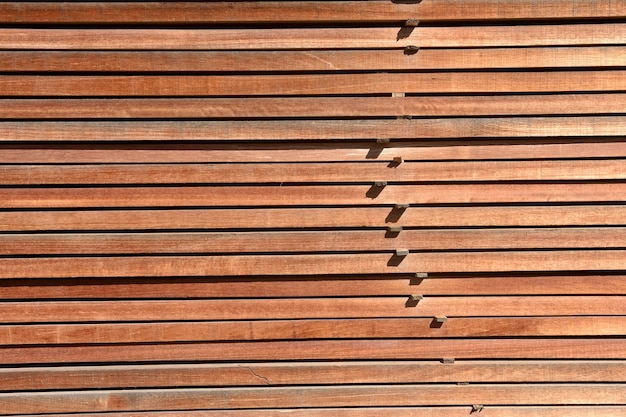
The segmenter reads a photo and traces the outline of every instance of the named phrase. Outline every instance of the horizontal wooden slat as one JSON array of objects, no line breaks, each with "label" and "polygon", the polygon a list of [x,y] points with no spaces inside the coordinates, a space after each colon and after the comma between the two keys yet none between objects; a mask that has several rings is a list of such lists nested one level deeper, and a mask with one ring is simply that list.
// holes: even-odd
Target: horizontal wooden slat
[{"label": "horizontal wooden slat", "polygon": [[626,359],[626,341],[622,338],[519,338],[491,339],[482,338],[478,339],[386,339],[250,342],[228,342],[156,344],[96,345],[25,347],[0,347],[4,365],[18,364],[73,363],[156,361],[234,361],[288,360],[405,359],[414,360],[451,358],[464,359]]},{"label": "horizontal wooden slat", "polygon": [[566,226],[625,225],[626,205],[577,205],[573,206],[514,206],[462,207],[410,207],[402,211],[391,207],[325,208],[186,209],[160,210],[46,211],[0,211],[0,228],[5,231],[135,230],[164,229],[302,228],[335,227],[383,227],[397,225],[408,227],[523,226]]},{"label": "horizontal wooden slat", "polygon": [[254,363],[238,364],[196,364],[71,366],[8,368],[0,368],[0,390],[27,390],[89,388],[206,386],[236,386],[318,384],[407,383],[509,382],[622,382],[626,365],[621,361],[457,361],[452,365],[436,362],[398,361],[394,362],[366,361],[356,362],[344,361],[338,362]]},{"label": "horizontal wooden slat", "polygon": [[320,185],[250,186],[199,186],[155,187],[50,188],[0,188],[0,208],[64,208],[87,207],[171,207],[194,206],[273,206],[322,205],[374,205],[403,203],[424,204],[469,203],[590,202],[615,202],[623,200],[626,195],[626,183],[619,182],[612,183],[589,182],[585,183],[533,183],[523,184],[515,183],[396,185],[381,187],[362,185],[346,185],[324,186]]},{"label": "horizontal wooden slat", "polygon": [[382,179],[395,182],[442,181],[524,181],[569,180],[599,180],[626,179],[626,159],[603,160],[585,160],[458,162],[405,162],[399,163],[377,162],[337,164],[301,163],[210,164],[120,165],[23,165],[0,165],[0,185],[48,185],[71,184],[155,184],[232,183],[345,182],[359,183],[376,181]]},{"label": "horizontal wooden slat", "polygon": [[626,102],[626,94],[608,93],[589,94],[515,95],[474,96],[366,97],[293,97],[271,98],[254,97],[242,98],[211,98],[93,99],[0,99],[1,119],[120,118],[201,118],[292,117],[367,117],[408,115],[415,116],[461,116],[599,114],[622,113]]},{"label": "horizontal wooden slat", "polygon": [[600,71],[485,72],[394,73],[267,75],[98,75],[4,75],[0,78],[0,95],[8,97],[51,96],[65,97],[74,96],[131,96],[135,97],[150,96],[227,96],[365,94],[389,94],[394,92],[413,93],[481,93],[622,91],[626,90],[626,70],[604,70]]},{"label": "horizontal wooden slat", "polygon": [[599,45],[622,45],[626,34],[626,24],[620,23],[601,24],[498,26],[486,26],[418,27],[407,30],[400,27],[323,28],[239,29],[36,29],[0,28],[0,49],[9,50],[172,50],[240,50],[374,48],[395,48],[413,45],[421,47],[447,48],[454,47]]},{"label": "horizontal wooden slat", "polygon": [[162,141],[203,140],[223,141],[246,140],[310,140],[404,138],[408,139],[429,138],[533,137],[592,136],[621,136],[626,130],[626,116],[589,116],[585,117],[520,117],[498,118],[460,118],[369,120],[338,120],[226,121],[57,121],[8,121],[0,122],[0,141],[86,141],[90,140],[107,141]]},{"label": "horizontal wooden slat", "polygon": [[128,322],[147,321],[290,319],[317,318],[414,317],[465,316],[483,317],[490,316],[509,316],[626,315],[626,297],[622,296],[485,296],[431,297],[427,295],[419,303],[411,302],[408,296],[394,297],[266,299],[165,300],[69,301],[0,302],[1,323],[124,321]]},{"label": "horizontal wooden slat", "polygon": [[524,229],[488,229],[404,230],[398,234],[382,230],[362,231],[314,231],[308,232],[292,231],[288,232],[170,233],[28,234],[0,234],[0,245],[3,255],[94,254],[209,253],[327,252],[344,251],[393,251],[398,248],[417,250],[523,249],[554,248],[626,248],[626,228],[590,228]]},{"label": "horizontal wooden slat", "polygon": [[598,317],[574,316],[570,317],[485,318],[450,318],[442,325],[435,325],[432,318],[315,320],[292,320],[192,322],[104,324],[16,325],[0,325],[0,345],[30,345],[128,343],[186,342],[211,341],[296,340],[311,339],[396,338],[488,337],[587,336],[620,336],[626,332],[626,316],[606,316]]},{"label": "horizontal wooden slat", "polygon": [[[406,141],[392,141],[390,145],[381,145],[370,143],[343,143],[339,142],[315,143],[292,142],[287,146],[283,143],[271,143],[259,142],[252,144],[228,143],[198,143],[192,144],[181,142],[175,144],[157,143],[63,143],[59,142],[37,143],[2,143],[0,150],[0,162],[5,163],[91,163],[151,163],[194,162],[198,163],[221,162],[324,162],[377,160],[390,162],[399,155],[406,160],[456,160],[529,159],[623,157],[626,153],[626,142],[621,138],[570,138],[565,141],[559,138],[547,139],[518,139],[500,138],[491,140],[469,140],[459,141],[447,140],[410,142]],[[42,132],[40,139],[50,134]]]},{"label": "horizontal wooden slat", "polygon": [[274,276],[259,278],[251,277],[233,278],[181,278],[119,279],[113,278],[80,280],[46,279],[0,280],[0,298],[6,300],[34,299],[105,298],[115,299],[134,298],[140,299],[153,298],[210,298],[219,297],[240,298],[263,297],[325,297],[389,295],[398,296],[414,293],[430,295],[515,295],[523,294],[542,295],[561,295],[565,294],[580,295],[618,295],[626,293],[626,278],[622,275],[542,275],[472,276],[445,276],[436,275],[429,279],[415,279],[413,274],[391,276],[381,275],[337,276],[327,280],[320,276],[306,277],[278,277]]},{"label": "horizontal wooden slat", "polygon": [[56,72],[117,72],[150,72],[239,71],[328,71],[369,70],[426,70],[451,69],[532,68],[622,66],[626,64],[626,46],[584,46],[583,47],[452,49],[421,49],[418,53],[410,54],[398,49],[388,50],[366,50],[254,51],[136,51],[132,52],[118,51],[0,51],[0,71],[21,72],[49,71]]},{"label": "horizontal wooden slat", "polygon": [[434,386],[422,385],[388,386],[380,385],[368,386],[313,387],[233,388],[193,388],[165,390],[97,391],[34,393],[10,393],[0,394],[0,408],[6,414],[51,412],[72,412],[153,410],[267,408],[333,406],[347,407],[351,406],[436,405],[489,404],[586,404],[590,405],[613,404],[616,398],[626,397],[626,387],[622,384],[551,384],[547,385],[502,385]]},{"label": "horizontal wooden slat", "polygon": [[455,252],[430,252],[412,253],[405,257],[397,256],[393,253],[290,255],[242,255],[176,256],[95,257],[25,258],[0,258],[0,279],[15,278],[65,278],[78,277],[217,276],[269,275],[350,274],[407,273],[418,271],[431,272],[479,272],[534,271],[621,270],[626,269],[626,250],[553,250],[549,251]]},{"label": "horizontal wooden slat", "polygon": [[168,24],[268,22],[313,21],[333,22],[356,21],[363,22],[398,21],[416,18],[426,21],[441,20],[528,19],[613,18],[626,17],[626,9],[622,3],[610,0],[578,0],[573,8],[571,2],[563,0],[542,1],[528,0],[512,2],[496,2],[488,0],[432,0],[423,4],[401,3],[390,3],[382,1],[335,1],[331,2],[313,1],[301,2],[279,1],[241,2],[165,2],[156,3],[134,2],[107,3],[105,8],[96,2],[61,3],[57,2],[5,2],[0,9],[0,20],[12,23],[153,23]]},{"label": "horizontal wooden slat", "polygon": [[[465,417],[474,408],[467,406],[458,407],[448,406],[438,407],[398,407],[386,408],[376,407],[360,408],[356,407],[344,408],[275,409],[253,410],[219,410],[185,411],[181,412],[173,411],[141,412],[108,412],[105,416],[116,417],[184,417],[188,416],[197,417],[237,417],[241,416],[248,417],[375,417],[382,415],[393,415],[399,417]],[[618,417],[622,417],[626,411],[626,407],[618,406],[521,406],[488,406],[481,411],[481,417]],[[103,417],[102,413],[73,413],[71,414],[50,414],[55,417]]]}]

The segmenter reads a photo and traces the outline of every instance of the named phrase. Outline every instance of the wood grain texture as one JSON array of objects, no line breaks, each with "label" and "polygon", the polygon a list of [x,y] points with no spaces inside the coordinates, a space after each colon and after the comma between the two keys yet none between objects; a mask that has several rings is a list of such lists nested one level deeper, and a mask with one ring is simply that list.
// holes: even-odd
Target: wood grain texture
[{"label": "wood grain texture", "polygon": [[350,161],[390,161],[399,156],[406,160],[424,161],[429,160],[489,160],[573,158],[623,158],[626,153],[626,142],[621,138],[555,138],[550,139],[526,138],[501,138],[489,140],[447,140],[393,141],[385,146],[373,143],[355,142],[290,142],[288,146],[283,143],[192,143],[178,142],[174,144],[147,142],[142,143],[68,142],[28,143],[5,142],[0,145],[0,162],[5,163],[79,163],[186,163],[235,162],[327,162]]},{"label": "wood grain texture", "polygon": [[567,317],[489,318],[450,318],[440,327],[434,326],[432,318],[406,318],[322,320],[273,320],[190,322],[169,322],[106,324],[12,325],[0,326],[0,345],[32,345],[183,342],[280,340],[410,338],[481,337],[498,337],[577,336],[583,337],[606,336],[620,336],[626,332],[626,318],[622,316],[608,316],[596,317],[575,316]]},{"label": "wood grain texture", "polygon": [[514,68],[612,67],[625,65],[626,46],[582,46],[578,47],[550,47],[451,49],[442,48],[422,49],[416,54],[405,54],[402,49],[360,50],[257,51],[132,51],[0,51],[0,71],[15,72],[178,72],[288,71],[420,70],[479,69]]},{"label": "wood grain texture", "polygon": [[237,208],[145,210],[99,210],[93,211],[71,210],[47,211],[0,211],[0,227],[5,231],[82,231],[105,230],[228,229],[314,228],[376,227],[380,228],[397,225],[405,227],[424,227],[563,226],[619,226],[625,224],[626,207],[622,205],[558,205],[544,206],[527,206],[443,207],[425,207],[413,206],[402,211],[392,207],[296,208]]},{"label": "wood grain texture", "polygon": [[403,31],[402,26],[392,27],[328,28],[202,29],[38,29],[0,28],[0,48],[6,50],[186,50],[250,50],[303,49],[352,49],[375,48],[401,48],[411,45],[440,48],[512,46],[621,45],[626,35],[626,23],[608,23],[606,24],[487,26],[418,27]]},{"label": "wood grain texture", "polygon": [[[464,417],[472,411],[472,407],[466,406],[455,407],[451,406],[427,407],[396,407],[386,408],[380,407],[356,408],[319,408],[297,409],[233,410],[209,410],[176,412],[178,411],[134,412],[112,412],[107,415],[114,417],[135,417],[139,416],[152,417],[181,417],[186,416],[201,417],[235,417],[239,416],[252,417],[324,417],[328,416],[351,417],[375,417],[385,414],[392,414],[399,417]],[[583,406],[569,405],[565,406],[488,406],[481,411],[481,415],[487,417],[622,417],[626,409],[621,406]],[[73,413],[71,414],[49,414],[54,417],[102,417],[102,413]]]},{"label": "wood grain texture", "polygon": [[283,253],[306,252],[338,252],[393,251],[398,248],[421,251],[428,250],[523,249],[560,248],[579,248],[582,241],[585,248],[626,248],[626,228],[570,228],[524,229],[488,229],[404,230],[396,234],[383,230],[361,231],[302,231],[203,233],[196,232],[178,233],[126,233],[72,234],[0,234],[0,245],[4,256],[16,255],[119,254],[227,253],[258,253],[279,252]]},{"label": "wood grain texture", "polygon": [[626,182],[583,182],[579,183],[493,183],[394,185],[379,187],[364,185],[336,185],[332,186],[314,185],[218,186],[136,187],[34,188],[0,188],[0,208],[34,208],[125,207],[258,206],[339,205],[393,205],[397,203],[428,204],[473,203],[514,203],[621,202],[626,194]]},{"label": "wood grain texture", "polygon": [[329,183],[355,183],[372,182],[382,179],[393,182],[500,181],[599,180],[609,180],[626,179],[626,159],[606,160],[573,160],[440,162],[406,162],[398,163],[378,162],[333,164],[315,163],[174,164],[64,165],[0,165],[0,185],[116,184],[157,184],[290,183],[312,182]]},{"label": "wood grain texture", "polygon": [[95,279],[46,279],[0,280],[0,298],[4,300],[49,299],[141,299],[158,298],[162,299],[209,298],[223,297],[232,298],[273,297],[407,296],[407,294],[450,295],[618,295],[626,293],[626,280],[624,275],[493,275],[484,274],[451,276],[435,275],[430,279],[415,279],[413,274],[381,275],[334,276],[330,279],[320,276],[305,277],[283,276],[215,278],[143,278],[125,279],[117,278]]},{"label": "wood grain texture", "polygon": [[277,141],[371,139],[403,139],[513,137],[611,136],[620,136],[626,127],[626,116],[588,116],[584,117],[538,117],[395,119],[330,120],[193,121],[0,121],[0,140],[5,141],[173,141]]},{"label": "wood grain texture", "polygon": [[215,96],[312,95],[353,94],[390,94],[394,92],[416,93],[553,93],[603,91],[616,92],[626,90],[626,71],[622,70],[584,71],[550,71],[528,72],[503,71],[491,72],[438,72],[398,73],[393,72],[348,74],[329,73],[325,74],[223,75],[15,75],[3,75],[0,79],[0,95],[7,97],[49,96],[54,97],[89,96],[93,97],[104,96],[116,97],[183,96],[190,97]]},{"label": "wood grain texture", "polygon": [[57,2],[36,3],[26,2],[5,2],[0,9],[0,17],[3,21],[13,23],[141,23],[180,24],[248,22],[252,23],[309,21],[322,22],[335,22],[356,21],[360,22],[399,21],[415,18],[426,21],[439,20],[533,19],[614,18],[626,16],[626,9],[621,2],[613,0],[578,0],[574,8],[570,2],[563,0],[540,1],[526,0],[515,2],[499,2],[491,0],[435,0],[420,4],[389,3],[381,1],[362,2],[358,1],[318,1],[296,2],[281,1],[239,2],[161,2],[157,4],[141,2],[108,3],[106,9],[96,2],[61,3]]},{"label": "wood grain texture", "polygon": [[511,95],[478,96],[362,97],[287,97],[276,98],[258,97],[236,98],[165,98],[53,99],[0,99],[0,118],[9,119],[118,118],[122,119],[139,118],[231,118],[284,117],[393,117],[401,115],[420,116],[465,116],[598,114],[622,113],[626,102],[626,94],[612,93],[591,94]]},{"label": "wood grain texture", "polygon": [[[620,295],[610,296],[480,296],[431,297],[427,294],[420,303],[412,303],[407,295],[392,297],[267,299],[263,298],[238,299],[186,300],[46,301],[0,302],[1,319],[2,323],[109,322],[230,320],[253,320],[335,318],[423,317],[431,320],[437,316],[457,317],[544,316],[572,316],[593,315],[597,316],[626,315],[625,297]],[[420,337],[419,332],[413,337]]]},{"label": "wood grain texture", "polygon": [[152,410],[265,408],[338,406],[347,407],[356,405],[377,406],[399,405],[403,406],[479,404],[550,404],[584,404],[591,405],[612,404],[616,398],[623,398],[626,394],[626,388],[621,384],[551,384],[546,386],[538,385],[528,385],[521,387],[514,385],[427,386],[417,385],[395,386],[290,387],[258,388],[193,388],[165,390],[97,391],[81,391],[69,397],[67,392],[35,393],[12,393],[0,394],[0,406],[6,413],[71,412]]},{"label": "wood grain texture", "polygon": [[83,388],[156,387],[197,386],[201,387],[240,386],[271,386],[309,384],[388,384],[411,383],[508,383],[523,382],[527,383],[566,382],[623,382],[622,376],[625,366],[624,361],[560,361],[556,360],[544,361],[472,361],[460,360],[451,365],[433,361],[369,361],[315,362],[223,364],[218,363],[119,365],[0,368],[0,390],[34,390]]}]

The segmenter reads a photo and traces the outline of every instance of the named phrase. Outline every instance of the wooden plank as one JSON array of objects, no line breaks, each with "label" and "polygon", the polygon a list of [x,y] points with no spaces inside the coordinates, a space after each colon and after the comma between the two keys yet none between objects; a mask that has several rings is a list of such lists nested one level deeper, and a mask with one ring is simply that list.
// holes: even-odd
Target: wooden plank
[{"label": "wooden plank", "polygon": [[362,386],[313,387],[232,388],[216,388],[152,389],[92,391],[68,392],[14,393],[0,394],[0,407],[6,414],[52,412],[82,412],[105,411],[213,409],[315,407],[386,406],[457,405],[466,404],[543,405],[564,404],[610,405],[615,403],[615,399],[626,397],[626,387],[622,384],[551,384],[547,385],[450,385],[416,385],[394,386],[384,385]]},{"label": "wooden plank", "polygon": [[626,34],[626,24],[620,23],[601,24],[488,26],[415,27],[407,30],[401,27],[317,28],[211,29],[71,29],[46,29],[0,28],[0,49],[9,50],[227,50],[325,49],[402,48],[411,45],[427,48],[489,47],[498,46],[557,46],[580,45],[622,45]]},{"label": "wooden plank", "polygon": [[619,202],[626,196],[626,183],[581,182],[577,183],[497,183],[443,184],[370,186],[366,185],[339,185],[231,186],[126,187],[64,188],[0,188],[0,208],[40,208],[117,207],[256,206],[339,205],[392,205],[397,203],[428,204],[471,203],[594,202]]},{"label": "wooden plank", "polygon": [[610,160],[490,161],[454,162],[415,162],[409,161],[400,163],[376,162],[337,164],[319,163],[295,163],[185,164],[173,164],[65,165],[0,165],[0,185],[110,184],[168,184],[271,183],[308,182],[337,183],[346,182],[355,183],[372,182],[382,179],[394,182],[469,181],[533,181],[566,180],[601,180],[626,179],[626,159]]},{"label": "wooden plank", "polygon": [[588,116],[584,117],[538,117],[470,118],[398,119],[329,120],[193,121],[0,121],[0,140],[7,141],[169,141],[200,140],[204,141],[265,140],[277,141],[314,140],[398,138],[402,139],[512,137],[612,136],[620,136],[626,129],[626,116]]},{"label": "wooden plank", "polygon": [[[236,410],[210,410],[194,411],[188,410],[183,412],[171,411],[143,412],[115,412],[107,413],[107,416],[116,417],[135,417],[139,416],[152,417],[181,417],[185,416],[200,417],[236,417],[240,416],[249,417],[324,417],[328,416],[351,417],[377,417],[381,415],[392,415],[400,417],[466,417],[473,407],[463,406],[457,407],[445,406],[441,407],[396,407],[388,408],[374,407],[360,408],[356,407],[348,408],[321,408],[293,409]],[[488,406],[481,411],[481,416],[488,417],[622,417],[626,411],[626,407],[618,406],[581,406],[569,405],[567,406],[515,406],[511,407],[501,406]],[[102,417],[102,413],[73,413],[71,414],[50,414],[51,417]]]},{"label": "wooden plank", "polygon": [[405,54],[403,50],[366,50],[254,51],[135,51],[131,52],[119,51],[0,51],[0,71],[15,72],[145,72],[173,72],[294,71],[405,70],[478,69],[507,68],[540,68],[622,66],[626,64],[626,46],[575,46],[573,47],[527,48],[421,49],[417,54]]},{"label": "wooden plank", "polygon": [[491,72],[451,72],[328,74],[221,75],[3,75],[0,79],[0,96],[11,97],[46,96],[53,97],[86,96],[124,96],[135,97],[158,96],[185,96],[190,97],[211,96],[310,95],[352,94],[389,94],[394,92],[417,93],[507,93],[617,91],[626,90],[626,70],[591,71]]},{"label": "wooden plank", "polygon": [[233,2],[161,2],[157,4],[141,2],[108,3],[104,8],[98,2],[55,3],[5,2],[0,9],[0,20],[10,23],[139,23],[179,24],[253,22],[290,22],[297,21],[334,22],[357,21],[361,22],[400,21],[415,18],[426,21],[440,20],[535,19],[613,18],[626,17],[626,9],[621,2],[610,0],[578,0],[574,8],[570,2],[562,0],[541,1],[525,0],[514,2],[499,2],[487,0],[432,0],[422,4],[389,3],[381,1],[341,1],[325,2],[319,1],[297,2],[287,1]]},{"label": "wooden plank", "polygon": [[175,144],[161,143],[82,143],[78,142],[18,143],[5,142],[0,145],[0,162],[13,164],[20,163],[103,163],[147,163],[272,162],[371,161],[375,160],[391,162],[394,157],[401,156],[405,160],[466,160],[479,159],[486,160],[574,158],[622,158],[626,153],[626,142],[620,137],[608,138],[587,138],[519,139],[501,138],[490,140],[480,140],[395,141],[388,144],[334,142],[316,143],[292,142],[287,146],[283,143],[196,143],[192,144],[181,142]]},{"label": "wooden plank", "polygon": [[68,344],[133,343],[282,340],[410,338],[482,337],[595,336],[622,336],[626,331],[626,316],[606,316],[598,317],[574,316],[567,317],[489,318],[450,318],[440,327],[434,326],[432,318],[407,318],[320,320],[275,320],[188,322],[166,322],[111,324],[11,325],[0,326],[0,345],[45,345]]},{"label": "wooden plank", "polygon": [[523,249],[562,248],[626,248],[626,228],[584,228],[500,229],[486,229],[404,230],[399,233],[392,233],[385,230],[351,231],[324,231],[236,232],[220,233],[216,232],[126,233],[52,234],[0,234],[0,244],[3,256],[19,255],[118,254],[229,253],[310,252],[332,252],[393,251],[398,247],[417,251],[430,250]]},{"label": "wooden plank", "polygon": [[432,272],[497,272],[520,271],[610,271],[626,269],[626,250],[551,250],[547,251],[442,252],[430,252],[412,253],[405,257],[389,253],[266,255],[140,256],[25,258],[0,258],[0,279],[19,278],[135,277],[196,276],[294,275],[305,275],[407,273],[419,271]]},{"label": "wooden plank", "polygon": [[230,299],[195,300],[166,300],[52,301],[0,302],[1,323],[109,322],[231,320],[259,320],[331,318],[424,317],[430,320],[437,316],[457,317],[544,316],[574,316],[591,315],[595,316],[626,315],[626,296],[477,296],[432,297],[427,294],[419,303],[410,302],[408,295],[395,297],[330,298]]},{"label": "wooden plank", "polygon": [[394,117],[399,115],[422,116],[463,116],[601,114],[621,113],[626,105],[626,94],[612,93],[591,94],[511,95],[477,96],[366,97],[288,97],[274,98],[258,97],[236,98],[164,98],[60,99],[0,99],[0,118],[7,119],[119,118],[227,118],[284,117]]},{"label": "wooden plank", "polygon": [[358,360],[381,359],[439,360],[443,358],[472,359],[626,359],[626,341],[622,338],[551,338],[481,339],[381,339],[251,342],[226,342],[159,344],[96,345],[25,347],[0,347],[4,365],[30,364],[95,363],[111,362],[120,363],[128,362],[175,361],[270,361],[279,358],[283,361],[296,360]]},{"label": "wooden plank", "polygon": [[125,298],[145,299],[150,298],[210,298],[221,297],[236,298],[269,297],[390,296],[405,296],[412,293],[431,295],[582,295],[618,295],[626,293],[626,280],[624,275],[522,275],[510,274],[505,276],[477,275],[431,275],[432,279],[415,279],[413,274],[399,275],[379,275],[335,276],[329,279],[319,276],[306,277],[274,276],[259,278],[252,277],[204,278],[145,278],[123,279],[115,278],[82,280],[78,279],[48,279],[0,280],[0,299],[7,300],[41,299],[50,298],[56,299]]},{"label": "wooden plank", "polygon": [[58,231],[198,229],[298,228],[386,227],[396,225],[407,227],[425,227],[556,226],[612,226],[625,224],[626,205],[585,205],[563,206],[548,206],[428,207],[412,206],[401,212],[391,207],[297,208],[260,208],[248,209],[242,208],[222,209],[122,210],[74,211],[67,210],[51,211],[0,211],[0,228],[5,231]]},{"label": "wooden plank", "polygon": [[622,382],[626,364],[622,361],[492,361],[461,361],[451,366],[440,362],[414,361],[368,361],[265,363],[227,364],[168,364],[73,366],[0,368],[0,390],[28,390],[144,387],[245,386],[315,384],[386,384],[409,383],[488,383],[605,382]]}]

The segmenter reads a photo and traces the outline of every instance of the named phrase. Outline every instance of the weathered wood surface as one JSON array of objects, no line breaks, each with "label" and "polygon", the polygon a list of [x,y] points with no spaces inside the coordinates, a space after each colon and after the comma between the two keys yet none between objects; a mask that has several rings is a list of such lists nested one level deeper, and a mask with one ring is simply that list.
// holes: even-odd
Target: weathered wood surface
[{"label": "weathered wood surface", "polygon": [[324,28],[205,29],[76,29],[70,31],[62,29],[44,29],[0,28],[0,49],[7,50],[211,50],[337,49],[401,48],[413,45],[425,48],[489,47],[498,46],[540,46],[617,45],[623,44],[626,33],[626,24],[620,23],[601,24],[497,26],[483,26],[417,27],[405,29],[400,25],[396,27]]},{"label": "weathered wood surface", "polygon": [[421,49],[417,54],[405,54],[402,49],[356,50],[263,51],[132,51],[0,51],[0,71],[23,72],[145,72],[189,72],[214,71],[218,72],[249,71],[339,71],[380,70],[438,70],[463,69],[534,68],[624,66],[626,61],[626,46],[581,46],[577,47],[478,48],[474,49],[446,48]]},{"label": "weathered wood surface", "polygon": [[104,3],[100,2],[47,2],[43,3],[25,2],[5,2],[0,9],[0,20],[9,23],[139,23],[180,24],[216,23],[315,22],[352,22],[403,21],[414,18],[426,21],[446,20],[529,19],[588,19],[617,18],[626,16],[626,8],[621,2],[613,0],[577,0],[574,6],[571,1],[561,0],[540,1],[534,0],[525,0],[514,2],[500,2],[489,0],[432,0],[424,3],[391,3],[383,1],[317,1],[297,2],[293,1],[181,2],[161,2],[157,3],[133,2]]}]

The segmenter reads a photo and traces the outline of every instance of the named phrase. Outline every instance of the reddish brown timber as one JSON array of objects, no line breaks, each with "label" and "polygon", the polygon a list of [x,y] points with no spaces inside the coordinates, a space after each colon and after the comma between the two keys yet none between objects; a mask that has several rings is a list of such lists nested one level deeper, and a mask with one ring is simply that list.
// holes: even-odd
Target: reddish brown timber
[{"label": "reddish brown timber", "polygon": [[373,339],[305,341],[180,343],[176,344],[142,344],[78,346],[0,347],[3,365],[17,364],[72,363],[160,361],[275,361],[278,357],[281,361],[294,360],[359,360],[382,359],[439,360],[443,358],[472,359],[626,359],[626,338],[561,338],[447,339]]},{"label": "reddish brown timber", "polygon": [[318,1],[296,2],[291,1],[227,2],[161,2],[157,3],[133,2],[104,3],[98,2],[38,2],[4,2],[0,8],[0,19],[7,23],[138,23],[179,24],[253,22],[371,22],[404,21],[415,17],[425,21],[450,20],[562,19],[590,18],[597,19],[626,17],[626,8],[621,2],[613,0],[578,0],[574,7],[570,1],[560,0],[543,1],[527,0],[512,2],[499,2],[491,0],[432,0],[421,4],[390,3],[382,1]]},{"label": "reddish brown timber", "polygon": [[397,247],[420,251],[425,250],[523,249],[564,248],[626,248],[626,228],[611,228],[590,228],[488,229],[403,230],[398,233],[381,230],[359,231],[338,231],[220,232],[118,233],[60,234],[0,234],[0,245],[4,256],[12,255],[135,254],[213,253],[323,252],[394,251]]},{"label": "reddish brown timber", "polygon": [[397,225],[405,227],[431,227],[548,226],[596,226],[625,225],[626,205],[588,205],[562,206],[421,207],[410,207],[400,212],[392,207],[324,208],[262,208],[149,210],[51,211],[10,211],[0,212],[0,228],[5,231],[131,230],[186,229],[299,228],[383,227]]},{"label": "reddish brown timber", "polygon": [[[171,411],[141,412],[110,412],[105,415],[112,417],[238,417],[376,417],[383,415],[391,415],[399,417],[465,417],[475,408],[471,406],[454,406],[423,407],[395,407],[389,408],[377,407],[357,408],[359,407],[341,408],[272,409],[247,410],[241,409],[233,410]],[[482,408],[480,417],[622,417],[626,411],[626,407],[618,406],[578,406],[574,405],[560,406],[490,406]],[[47,414],[52,417],[102,417],[102,413],[73,413],[71,414]]]},{"label": "reddish brown timber", "polygon": [[[583,158],[623,158],[626,153],[626,143],[623,138],[585,138],[521,139],[499,138],[488,141],[484,140],[394,141],[384,146],[371,143],[345,143],[338,142],[316,143],[292,142],[287,146],[283,143],[257,142],[253,144],[229,143],[147,143],[110,143],[105,142],[85,144],[80,142],[17,143],[5,142],[0,145],[0,162],[12,164],[21,163],[127,163],[153,163],[268,162],[292,162],[391,161],[396,157],[401,157],[405,160],[461,160]],[[49,133],[41,132],[43,137]]]},{"label": "reddish brown timber", "polygon": [[484,318],[448,318],[444,325],[434,326],[432,318],[380,318],[361,319],[221,321],[199,322],[158,322],[148,323],[9,325],[0,326],[0,345],[98,344],[105,343],[141,343],[274,340],[413,338],[478,337],[599,336],[622,336],[626,331],[626,316],[605,316],[599,317],[573,316],[568,317]]},{"label": "reddish brown timber", "polygon": [[472,275],[444,276],[432,274],[430,279],[416,279],[413,274],[383,275],[334,276],[330,279],[321,276],[303,277],[285,276],[209,278],[150,278],[118,279],[114,278],[81,280],[77,279],[46,279],[0,280],[0,298],[6,300],[34,299],[101,298],[134,298],[138,299],[155,298],[209,298],[222,297],[235,298],[268,297],[389,296],[405,296],[414,293],[430,295],[517,295],[521,294],[538,295],[618,295],[626,293],[626,277],[622,275],[519,275],[511,274],[506,276]]},{"label": "reddish brown timber", "polygon": [[351,120],[334,120],[190,121],[0,121],[0,141],[167,141],[233,141],[238,140],[261,141],[346,140],[389,138],[412,139],[447,138],[524,137],[609,136],[621,136],[626,130],[626,116],[615,116],[554,117],[465,118]]},{"label": "reddish brown timber", "polygon": [[430,96],[384,97],[292,97],[273,98],[259,97],[235,98],[168,98],[60,99],[0,99],[0,118],[10,119],[115,118],[201,118],[290,117],[367,117],[408,115],[413,116],[463,116],[596,114],[622,113],[626,103],[626,94],[610,93],[574,94],[487,96]]},{"label": "reddish brown timber", "polygon": [[0,165],[0,185],[48,185],[71,184],[130,184],[273,183],[305,182],[340,183],[374,182],[383,178],[390,182],[475,181],[540,181],[563,180],[599,180],[626,179],[626,159],[605,160],[546,160],[447,162],[409,162],[395,163],[373,161],[362,163],[280,163],[200,164],[177,164],[63,165]]},{"label": "reddish brown timber", "polygon": [[390,406],[450,405],[469,404],[541,405],[566,404],[589,405],[614,404],[616,399],[626,397],[626,386],[622,384],[580,384],[514,385],[393,385],[313,387],[307,386],[260,388],[190,388],[165,390],[159,389],[140,389],[136,390],[22,393],[0,393],[0,409],[9,414],[23,413],[117,411],[264,408],[310,407]]},{"label": "reddish brown timber", "polygon": [[387,253],[268,255],[144,256],[122,256],[31,258],[0,258],[0,279],[19,278],[67,278],[112,277],[221,276],[272,275],[305,275],[405,273],[420,271],[453,273],[458,272],[590,271],[603,270],[609,271],[626,269],[626,250],[564,250],[530,251],[457,252],[431,252],[411,253],[406,256]]},{"label": "reddish brown timber", "polygon": [[3,75],[0,79],[0,95],[7,97],[52,96],[59,97],[84,96],[123,96],[134,97],[157,96],[231,96],[296,95],[365,94],[388,94],[399,91],[407,93],[554,93],[601,91],[626,91],[626,70],[583,71],[494,72],[369,73],[351,74],[201,75]]},{"label": "reddish brown timber", "polygon": [[15,72],[144,72],[195,72],[289,71],[413,70],[525,68],[545,68],[619,66],[626,65],[626,46],[584,46],[580,47],[524,48],[422,49],[416,54],[405,54],[402,49],[381,50],[245,51],[232,52],[224,51],[5,51],[0,51],[0,71]]},{"label": "reddish brown timber", "polygon": [[0,208],[40,208],[121,207],[172,207],[195,206],[287,206],[310,205],[393,205],[399,202],[417,204],[477,203],[590,202],[614,202],[623,200],[626,195],[626,183],[581,182],[577,183],[483,183],[453,184],[390,185],[383,187],[364,185],[337,185],[229,186],[127,187],[43,188],[0,188]]},{"label": "reddish brown timber", "polygon": [[225,50],[324,49],[401,48],[412,45],[427,48],[485,47],[502,46],[555,46],[578,45],[622,45],[626,34],[626,23],[608,23],[606,24],[544,25],[424,27],[420,26],[399,36],[400,27],[320,28],[208,29],[44,29],[0,28],[0,49],[7,50]]},{"label": "reddish brown timber", "polygon": [[[626,315],[626,296],[474,296],[432,297],[427,295],[418,304],[410,303],[408,295],[398,297],[326,298],[291,298],[269,299],[261,298],[239,299],[185,300],[44,301],[10,302],[0,302],[0,322],[4,323],[107,322],[121,321],[128,322],[150,321],[251,320],[334,318],[423,317],[431,319],[438,316],[456,317],[469,316],[475,317],[524,316],[615,316]],[[415,337],[421,337],[416,331]]]},{"label": "reddish brown timber", "polygon": [[209,386],[236,386],[322,384],[344,384],[445,383],[469,382],[473,383],[558,382],[622,382],[626,366],[623,361],[590,361],[586,360],[566,361],[467,361],[461,360],[451,366],[438,362],[418,361],[306,362],[284,363],[211,364],[121,365],[0,368],[0,390],[25,390],[145,387]]}]

